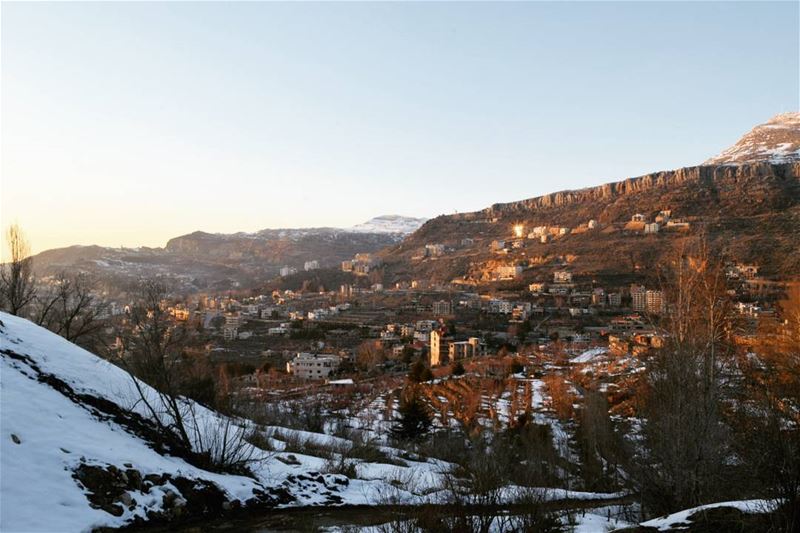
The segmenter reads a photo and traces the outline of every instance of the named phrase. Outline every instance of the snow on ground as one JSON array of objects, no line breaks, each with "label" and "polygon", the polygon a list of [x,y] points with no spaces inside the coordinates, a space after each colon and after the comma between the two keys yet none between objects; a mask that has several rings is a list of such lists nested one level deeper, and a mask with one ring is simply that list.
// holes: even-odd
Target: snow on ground
[{"label": "snow on ground", "polygon": [[800,112],[790,112],[777,115],[765,123],[757,126],[743,136],[738,142],[721,153],[717,156],[705,161],[704,165],[734,165],[759,162],[769,162],[775,164],[795,162],[800,160]]},{"label": "snow on ground", "polygon": [[654,519],[642,523],[639,525],[646,527],[656,528],[661,531],[665,531],[681,527],[689,526],[691,523],[689,517],[698,512],[710,509],[725,507],[735,508],[745,513],[756,513],[769,512],[774,510],[775,502],[770,500],[757,499],[755,500],[749,500],[722,502],[714,503],[683,510],[667,516]]},{"label": "snow on ground", "polygon": [[585,351],[579,355],[575,357],[570,359],[570,362],[574,364],[581,364],[590,362],[599,356],[606,354],[608,352],[608,348],[604,347],[596,347]]},{"label": "snow on ground", "polygon": [[[180,458],[160,455],[145,441],[113,421],[101,418],[88,406],[73,399],[38,379],[38,372],[54,375],[66,383],[77,393],[108,400],[124,408],[147,414],[141,404],[135,405],[136,395],[131,378],[122,370],[46,330],[20,318],[0,313],[1,382],[2,416],[0,420],[0,499],[3,509],[0,519],[0,531],[79,531],[98,526],[120,526],[150,510],[158,511],[162,501],[156,489],[151,495],[133,494],[138,506],[118,517],[90,506],[84,491],[73,478],[73,470],[82,463],[101,466],[114,465],[124,469],[125,463],[144,474],[167,474],[212,482],[224,491],[229,499],[243,502],[253,497],[253,490],[282,485],[290,476],[323,470],[327,459],[310,455],[292,454],[295,465],[284,462],[289,453],[256,451],[262,460],[251,467],[256,478],[212,473],[193,466]],[[362,464],[366,479],[350,479],[347,486],[337,488],[343,504],[373,504],[392,476],[400,477],[401,466]],[[353,445],[350,441],[331,436],[281,428],[272,428],[265,431],[279,451],[288,438],[334,449]],[[409,463],[405,470],[428,484],[435,483],[444,465],[439,461]],[[324,492],[308,482],[302,491],[289,488],[296,500],[293,505],[325,504]],[[222,423],[218,415],[193,403],[202,431],[212,431]]]},{"label": "snow on ground", "polygon": [[560,456],[571,462],[577,463],[578,459],[577,454],[572,449],[570,443],[570,437],[569,433],[562,422],[553,416],[545,412],[545,400],[550,400],[549,395],[545,393],[546,386],[545,382],[539,379],[530,380],[532,388],[532,407],[534,411],[534,421],[538,424],[542,424],[549,425],[551,429],[553,438],[553,443]]},{"label": "snow on ground", "polygon": [[[587,509],[576,512],[557,512],[556,516],[561,523],[565,532],[574,533],[599,533],[633,526],[633,524],[618,517],[619,508],[613,506]],[[334,526],[321,529],[330,533],[383,533],[387,531],[414,531],[414,522],[410,520],[404,520],[394,523],[398,527],[392,527],[390,523],[373,526]],[[514,530],[513,519],[509,519],[508,514],[501,517],[494,517],[488,527],[489,533],[497,533]],[[422,528],[415,531],[423,532]]]},{"label": "snow on ground", "polygon": [[376,217],[365,222],[352,227],[350,231],[358,232],[381,233],[392,233],[409,234],[414,232],[428,220],[423,218],[406,217],[398,215],[385,215]]},{"label": "snow on ground", "polygon": [[[132,464],[143,473],[168,472],[191,478],[208,479],[224,489],[232,498],[245,499],[252,497],[252,489],[259,486],[254,480],[241,476],[220,475],[198,469],[180,459],[159,455],[144,442],[110,421],[101,421],[88,410],[49,386],[38,381],[29,366],[2,355],[0,393],[2,412],[0,423],[0,492],[3,510],[0,516],[0,531],[78,531],[101,525],[120,525],[160,504],[160,497],[149,503],[141,499],[142,505],[133,512],[127,511],[120,518],[90,507],[84,492],[72,478],[72,471],[83,460],[91,464]],[[0,313],[3,325],[0,340],[1,350],[30,355],[43,370],[59,375],[75,389],[105,397],[111,390],[128,391],[128,385],[123,379],[130,380],[124,372],[55,335],[24,320]]]},{"label": "snow on ground", "polygon": [[[339,437],[278,427],[256,428],[254,424],[242,421],[242,426],[263,431],[263,437],[273,445],[274,451],[252,450],[260,460],[251,466],[253,477],[214,473],[194,466],[180,458],[156,452],[147,441],[119,422],[87,404],[87,398],[102,400],[148,419],[152,416],[139,401],[132,378],[120,368],[23,319],[0,312],[0,503],[0,531],[81,531],[100,526],[120,526],[164,508],[164,490],[181,491],[169,483],[152,487],[149,493],[131,489],[128,493],[136,502],[126,506],[119,517],[89,505],[87,490],[73,478],[79,465],[114,466],[122,470],[131,468],[145,475],[165,475],[209,483],[219,488],[228,500],[243,503],[252,498],[255,491],[279,487],[289,492],[295,500],[280,505],[373,505],[387,502],[408,504],[435,501],[443,485],[442,474],[453,466],[435,459],[420,459],[388,446],[379,447],[391,464],[355,460],[356,479],[318,475],[353,446],[353,441]],[[359,429],[369,431],[378,442],[386,445],[385,430],[391,419],[385,398],[377,398],[366,407]],[[197,413],[198,434],[207,436],[218,431],[224,422],[222,416],[187,400],[185,404]],[[602,499],[616,496],[548,489],[547,494],[555,498]],[[545,408],[544,382],[532,380],[532,402],[537,411]],[[566,433],[549,417],[537,412],[542,422],[554,425],[555,439],[568,449]],[[49,375],[62,381],[81,397],[70,395],[42,378]],[[150,398],[155,392],[142,383],[145,392]]]},{"label": "snow on ground", "polygon": [[596,508],[586,509],[581,512],[561,517],[561,521],[570,533],[593,533],[604,532],[633,526],[633,524],[617,517],[615,513],[616,509],[609,507]]}]

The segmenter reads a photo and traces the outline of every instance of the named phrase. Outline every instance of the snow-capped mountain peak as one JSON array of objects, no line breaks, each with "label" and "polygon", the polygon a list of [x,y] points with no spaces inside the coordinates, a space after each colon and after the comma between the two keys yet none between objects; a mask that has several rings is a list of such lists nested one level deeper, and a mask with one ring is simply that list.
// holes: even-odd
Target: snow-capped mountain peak
[{"label": "snow-capped mountain peak", "polygon": [[355,232],[372,233],[391,233],[408,234],[413,233],[429,219],[423,218],[419,218],[407,217],[399,215],[383,215],[371,219],[363,223],[354,226],[350,229]]},{"label": "snow-capped mountain peak", "polygon": [[762,162],[773,163],[784,163],[796,161],[800,161],[800,112],[790,112],[776,115],[765,123],[757,126],[741,138],[738,142],[715,157],[705,161],[704,165],[737,165]]}]

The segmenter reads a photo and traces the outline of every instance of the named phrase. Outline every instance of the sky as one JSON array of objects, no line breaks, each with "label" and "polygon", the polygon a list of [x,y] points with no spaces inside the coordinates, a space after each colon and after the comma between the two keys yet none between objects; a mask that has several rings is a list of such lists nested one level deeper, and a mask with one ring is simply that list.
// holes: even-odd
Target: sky
[{"label": "sky", "polygon": [[427,217],[481,209],[490,205],[699,163],[732,144],[749,129],[776,114],[800,109],[800,4],[762,2],[288,3],[2,3],[0,14],[0,223],[21,225],[35,252],[68,245],[163,246],[169,238],[197,230],[228,233],[280,227],[351,226],[383,213]]}]

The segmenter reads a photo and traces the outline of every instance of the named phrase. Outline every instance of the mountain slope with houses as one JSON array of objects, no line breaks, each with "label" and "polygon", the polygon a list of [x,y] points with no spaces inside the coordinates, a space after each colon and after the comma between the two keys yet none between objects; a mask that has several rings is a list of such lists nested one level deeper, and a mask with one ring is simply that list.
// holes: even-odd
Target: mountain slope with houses
[{"label": "mountain slope with houses", "polygon": [[[655,268],[688,237],[704,233],[710,242],[720,244],[730,260],[758,263],[767,276],[800,276],[800,177],[800,113],[780,115],[747,134],[737,145],[703,165],[653,173],[585,189],[562,191],[520,201],[493,205],[481,211],[442,216],[430,220],[408,238],[383,253],[388,282],[419,279],[447,282],[478,283],[499,265],[523,265],[520,283],[546,278],[552,270],[568,265],[577,275],[596,280],[640,281],[643,276],[656,275]],[[442,244],[448,252],[440,256],[426,255],[425,245]],[[658,230],[645,234],[646,223],[659,223]]]}]

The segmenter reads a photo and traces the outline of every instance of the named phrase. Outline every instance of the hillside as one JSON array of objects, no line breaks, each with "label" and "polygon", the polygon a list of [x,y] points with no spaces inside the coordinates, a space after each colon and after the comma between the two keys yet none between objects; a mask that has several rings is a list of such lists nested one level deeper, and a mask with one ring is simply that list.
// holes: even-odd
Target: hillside
[{"label": "hillside", "polygon": [[[26,320],[0,312],[0,363],[2,367],[2,441],[0,445],[0,499],[3,503],[0,525],[2,531],[80,531],[102,526],[117,526],[144,520],[171,520],[203,515],[221,516],[228,510],[244,507],[265,508],[288,506],[376,503],[378,491],[387,489],[396,476],[412,475],[435,480],[434,470],[441,470],[442,464],[395,460],[399,466],[362,464],[363,479],[351,479],[335,474],[320,474],[326,459],[298,453],[281,453],[289,440],[317,440],[315,450],[352,444],[344,439],[277,428],[267,434],[265,428],[252,428],[264,432],[262,440],[270,441],[275,451],[253,449],[259,460],[251,464],[252,476],[215,473],[195,466],[174,450],[161,449],[152,440],[153,423],[136,395],[131,378],[122,370]],[[208,435],[223,428],[223,417],[188,400],[186,406],[197,413],[197,431]],[[412,493],[394,490],[401,500],[414,498]],[[240,431],[252,424],[242,420],[234,429]],[[154,392],[143,384],[148,396]]]},{"label": "hillside", "polygon": [[[193,414],[189,421],[194,451],[170,448],[158,436],[154,417],[165,415],[148,411],[135,391],[134,382],[123,370],[23,319],[0,312],[0,365],[2,405],[0,452],[0,531],[82,531],[150,522],[172,524],[202,517],[207,521],[228,516],[258,524],[258,517],[270,509],[318,506],[366,505],[371,506],[441,504],[448,499],[446,476],[453,464],[377,444],[366,457],[363,440],[272,426],[260,426],[245,419],[236,419],[233,426],[226,425],[226,418],[191,401],[181,399],[184,412]],[[552,502],[555,508],[582,507],[581,521],[600,527],[624,524],[610,517],[606,502],[619,501],[623,495],[534,488],[538,499]],[[252,454],[247,473],[231,474],[200,467],[191,454],[224,433],[231,442],[239,434],[247,435],[245,454]],[[350,420],[351,433],[376,431],[377,442],[386,442],[385,406],[365,417]],[[518,488],[510,486],[501,491],[507,499],[515,498]],[[144,395],[152,402],[156,392],[140,382]],[[384,512],[371,519],[385,522],[395,515]],[[356,514],[369,515],[363,508]]]},{"label": "hillside", "polygon": [[[784,113],[750,130],[733,146],[702,165],[652,173],[581,190],[566,190],[515,202],[496,204],[481,211],[436,217],[409,237],[383,254],[390,282],[414,279],[482,283],[498,265],[521,265],[526,270],[515,283],[546,280],[553,270],[567,266],[576,276],[601,282],[624,283],[657,277],[657,267],[688,237],[704,234],[712,244],[719,244],[729,260],[761,265],[761,272],[768,277],[792,277],[800,275],[800,151],[800,113]],[[426,257],[425,244],[443,244],[449,251],[440,257]],[[660,224],[656,232],[645,234],[644,227],[647,222]],[[506,250],[491,250],[492,241],[504,241]],[[545,242],[535,232],[545,226]],[[633,215],[640,215],[641,221],[632,222]]]},{"label": "hillside", "polygon": [[174,279],[179,290],[186,292],[209,290],[229,290],[233,288],[255,286],[277,276],[283,266],[295,267],[302,272],[306,261],[317,261],[321,268],[337,266],[357,253],[372,253],[397,243],[407,234],[417,229],[425,220],[395,215],[374,218],[351,228],[331,228],[267,229],[253,233],[215,234],[200,231],[170,239],[164,248],[112,248],[97,246],[74,246],[44,251],[34,256],[34,267],[40,275],[55,275],[65,270],[89,272],[109,287],[123,287],[131,281],[143,277],[168,276]]},{"label": "hillside", "polygon": [[[686,237],[705,232],[711,242],[721,244],[731,260],[760,264],[765,275],[789,277],[800,275],[800,187],[800,163],[755,163],[732,166],[699,166],[655,173],[581,190],[563,191],[521,201],[494,205],[481,211],[440,217],[431,220],[411,236],[384,254],[388,272],[392,279],[430,279],[442,282],[457,279],[479,280],[481,275],[496,264],[519,264],[531,266],[523,275],[523,281],[547,278],[552,269],[568,264],[574,273],[595,279],[635,279],[650,272]],[[643,214],[645,220],[653,222],[661,210],[670,210],[672,221],[686,223],[682,226],[663,227],[657,234],[643,234],[644,224],[629,224],[634,214]],[[567,227],[566,234],[556,236],[547,243],[527,237],[536,226]],[[521,247],[503,255],[491,252],[490,246],[493,240],[513,241],[520,240]],[[451,249],[444,257],[420,258],[425,245],[440,242]],[[591,219],[598,225],[593,230],[586,227]],[[514,227],[519,226],[521,239],[515,238]]]},{"label": "hillside", "polygon": [[747,133],[734,145],[717,156],[707,160],[703,165],[728,165],[749,164],[761,162],[776,163],[786,163],[800,160],[800,112],[779,114],[763,124],[757,126]]}]

